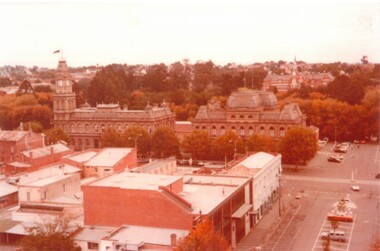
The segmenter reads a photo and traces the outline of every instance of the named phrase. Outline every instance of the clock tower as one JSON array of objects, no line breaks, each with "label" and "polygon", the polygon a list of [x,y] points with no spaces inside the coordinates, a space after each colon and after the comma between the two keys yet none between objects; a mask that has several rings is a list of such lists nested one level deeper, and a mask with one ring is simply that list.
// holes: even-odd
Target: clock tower
[{"label": "clock tower", "polygon": [[75,94],[72,90],[72,84],[73,84],[65,59],[61,58],[58,65],[57,69],[57,73],[54,91],[53,99],[54,127],[59,127],[64,129],[68,124],[70,120],[70,116],[76,108],[76,103]]}]

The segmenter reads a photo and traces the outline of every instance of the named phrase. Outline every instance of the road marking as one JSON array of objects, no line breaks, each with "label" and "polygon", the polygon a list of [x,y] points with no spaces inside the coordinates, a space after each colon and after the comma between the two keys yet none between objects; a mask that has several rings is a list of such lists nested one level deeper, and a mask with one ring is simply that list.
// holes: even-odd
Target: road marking
[{"label": "road marking", "polygon": [[326,222],[326,217],[324,221],[325,222],[323,222],[319,232],[318,235],[317,239],[316,240],[312,250],[315,250],[316,246],[320,239],[320,235],[324,227]]},{"label": "road marking", "polygon": [[355,220],[356,218],[354,214],[354,219],[352,223],[353,224],[352,227],[350,234],[348,243],[347,248],[347,250],[349,250],[351,239],[354,227],[355,223]]},{"label": "road marking", "polygon": [[275,244],[271,250],[273,251],[279,242],[282,238],[282,237],[285,233],[287,228],[288,228],[290,224],[293,220],[296,215],[302,206],[303,205],[299,205],[296,211],[286,226],[283,231],[277,242]]}]

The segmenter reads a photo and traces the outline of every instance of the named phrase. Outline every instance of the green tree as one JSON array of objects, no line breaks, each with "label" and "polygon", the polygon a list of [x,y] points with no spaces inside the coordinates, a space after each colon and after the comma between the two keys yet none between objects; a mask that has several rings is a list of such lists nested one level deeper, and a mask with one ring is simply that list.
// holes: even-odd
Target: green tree
[{"label": "green tree", "polygon": [[274,152],[276,151],[276,147],[275,142],[272,137],[261,135],[259,135],[255,134],[248,138],[247,143],[248,151],[253,151],[257,152],[259,151],[270,152]]},{"label": "green tree", "polygon": [[103,147],[121,147],[123,144],[121,135],[117,132],[115,128],[111,127],[109,127],[103,132],[100,138],[100,146]]},{"label": "green tree", "polygon": [[298,168],[298,164],[303,163],[313,158],[317,151],[317,140],[316,136],[310,129],[303,127],[294,127],[287,130],[283,138],[279,141],[279,151],[282,155],[282,159],[284,163],[289,163],[296,164],[296,169]]},{"label": "green tree", "polygon": [[211,60],[207,62],[197,62],[193,67],[193,71],[194,77],[192,82],[193,84],[193,90],[197,92],[204,90],[209,87],[213,83],[214,75],[214,64]]},{"label": "green tree", "polygon": [[166,158],[171,156],[175,156],[179,154],[179,148],[180,144],[178,139],[172,129],[168,127],[164,126],[158,128],[153,132],[152,139],[152,149],[154,157],[161,158]]},{"label": "green tree", "polygon": [[214,227],[209,219],[205,219],[200,223],[193,229],[191,230],[189,235],[183,239],[179,240],[178,246],[173,249],[176,251],[224,251],[231,250],[231,248],[226,240],[219,233],[215,231]]},{"label": "green tree", "polygon": [[[233,131],[229,130],[227,130],[224,134],[216,138],[212,143],[213,157],[219,160],[224,160],[226,161],[230,159],[233,159],[235,153],[240,153],[244,153],[244,143],[241,138],[236,135]],[[236,152],[235,151],[236,148]]]},{"label": "green tree", "polygon": [[4,87],[9,86],[12,84],[12,80],[11,82],[10,78],[6,77],[0,77],[0,87]]},{"label": "green tree", "polygon": [[334,233],[339,226],[340,224],[340,222],[334,218],[331,218],[330,220],[330,224],[334,231]]},{"label": "green tree", "polygon": [[167,91],[172,89],[172,88],[168,83],[168,72],[167,68],[165,64],[161,63],[161,64],[152,65],[147,68],[147,72],[144,78],[144,87],[154,91],[156,92]]},{"label": "green tree", "polygon": [[48,145],[57,143],[59,141],[63,141],[67,143],[70,143],[70,139],[68,135],[66,134],[62,128],[52,128],[45,131],[44,132],[45,136],[46,134],[46,141]]},{"label": "green tree", "polygon": [[327,238],[323,239],[322,244],[323,251],[330,251],[330,238],[328,235]]},{"label": "green tree", "polygon": [[76,251],[81,250],[76,247],[73,239],[72,234],[79,229],[78,225],[74,223],[74,221],[72,217],[64,215],[65,216],[51,216],[41,217],[41,221],[34,223],[35,226],[27,228],[27,235],[20,240],[20,245],[24,251],[61,251],[63,250],[68,251]]},{"label": "green tree", "polygon": [[207,132],[202,130],[194,130],[190,135],[186,136],[185,137],[182,143],[182,147],[185,153],[190,153],[193,159],[202,160],[207,159],[210,155],[211,140]]},{"label": "green tree", "polygon": [[122,135],[123,144],[121,145],[128,147],[137,147],[137,152],[138,156],[149,156],[152,149],[151,146],[151,138],[149,134],[145,128],[138,126],[134,126],[132,127],[128,127],[124,132]]},{"label": "green tree", "polygon": [[359,104],[362,99],[364,95],[364,83],[363,83],[358,79],[352,79],[348,76],[346,75],[342,75],[340,76],[339,76],[327,85],[327,91],[330,96],[339,100],[346,102],[350,104]]}]

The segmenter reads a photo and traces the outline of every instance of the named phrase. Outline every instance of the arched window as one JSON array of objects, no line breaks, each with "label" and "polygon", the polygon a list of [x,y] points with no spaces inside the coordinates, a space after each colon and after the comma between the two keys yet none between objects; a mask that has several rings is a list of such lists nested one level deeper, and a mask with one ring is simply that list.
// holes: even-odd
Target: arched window
[{"label": "arched window", "polygon": [[118,132],[121,133],[122,132],[122,128],[121,124],[118,124],[117,127]]},{"label": "arched window", "polygon": [[202,126],[202,130],[206,130],[206,126]]},{"label": "arched window", "polygon": [[95,124],[94,127],[94,131],[97,132],[98,132],[98,128],[99,130],[98,125],[99,124]]},{"label": "arched window", "polygon": [[199,126],[195,126],[195,129],[198,130],[199,130]]},{"label": "arched window", "polygon": [[83,130],[82,125],[83,124],[78,124],[78,131],[81,132],[83,131],[82,128]]},{"label": "arched window", "polygon": [[71,124],[71,132],[75,132],[76,131],[75,128],[75,124]]},{"label": "arched window", "polygon": [[240,115],[239,117],[240,119],[244,119],[244,115]]},{"label": "arched window", "polygon": [[230,129],[236,134],[236,128],[234,126]]},{"label": "arched window", "polygon": [[245,131],[244,127],[240,127],[240,136],[245,136]]},{"label": "arched window", "polygon": [[248,119],[252,119],[253,117],[254,116],[250,115],[249,114]]},{"label": "arched window", "polygon": [[280,130],[279,134],[280,132],[280,137],[283,137],[285,135],[285,131],[283,127],[282,128],[281,126]]},{"label": "arched window", "polygon": [[253,127],[250,126],[248,130],[248,135],[251,136],[255,133],[254,132]]},{"label": "arched window", "polygon": [[231,119],[235,119],[235,115],[231,115]]},{"label": "arched window", "polygon": [[272,137],[275,136],[275,131],[273,127],[270,127],[269,133],[271,137],[272,135]]},{"label": "arched window", "polygon": [[260,128],[260,133],[261,135],[265,135],[265,129],[262,125]]},{"label": "arched window", "polygon": [[90,132],[90,128],[88,124],[85,124],[84,127],[85,128],[85,132]]},{"label": "arched window", "polygon": [[212,126],[211,134],[212,136],[216,136],[217,133],[216,128],[215,126]]},{"label": "arched window", "polygon": [[225,127],[223,126],[221,126],[220,131],[221,135],[224,135],[225,133]]},{"label": "arched window", "polygon": [[104,132],[105,130],[106,129],[104,124],[102,124],[101,127],[101,132]]}]

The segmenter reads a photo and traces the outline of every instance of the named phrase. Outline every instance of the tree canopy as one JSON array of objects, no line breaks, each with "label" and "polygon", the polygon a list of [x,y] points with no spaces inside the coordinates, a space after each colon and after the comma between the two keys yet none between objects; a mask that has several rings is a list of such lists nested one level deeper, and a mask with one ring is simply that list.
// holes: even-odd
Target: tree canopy
[{"label": "tree canopy", "polygon": [[70,251],[79,251],[80,249],[76,247],[72,236],[73,233],[78,230],[79,227],[75,224],[72,217],[65,215],[61,216],[51,216],[41,217],[40,221],[36,222],[33,227],[27,228],[27,235],[20,240],[20,246],[26,251],[63,251],[61,250]]},{"label": "tree canopy", "polygon": [[159,158],[166,158],[172,156],[177,156],[179,153],[179,148],[180,144],[178,139],[172,129],[163,126],[158,128],[153,132],[152,139],[152,146],[153,156]]},{"label": "tree canopy", "polygon": [[282,159],[284,163],[294,164],[298,165],[299,164],[304,163],[314,157],[317,151],[317,140],[316,136],[310,129],[303,127],[294,127],[287,130],[284,137],[279,141],[279,151],[282,155]]},{"label": "tree canopy", "polygon": [[216,232],[213,226],[211,220],[205,219],[195,227],[195,228],[191,230],[190,234],[185,238],[179,241],[178,245],[173,249],[176,251],[223,251],[232,250],[228,243],[220,234]]},{"label": "tree canopy", "polygon": [[182,143],[182,147],[185,153],[190,153],[192,158],[195,159],[199,160],[208,159],[210,155],[211,140],[207,132],[203,130],[194,130],[190,135],[186,136],[185,137]]}]

